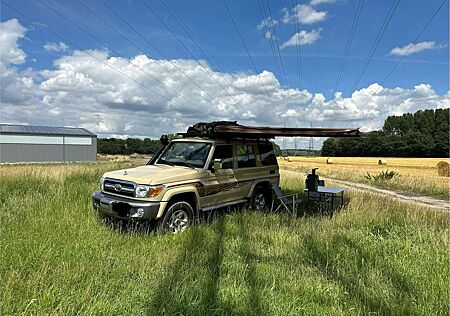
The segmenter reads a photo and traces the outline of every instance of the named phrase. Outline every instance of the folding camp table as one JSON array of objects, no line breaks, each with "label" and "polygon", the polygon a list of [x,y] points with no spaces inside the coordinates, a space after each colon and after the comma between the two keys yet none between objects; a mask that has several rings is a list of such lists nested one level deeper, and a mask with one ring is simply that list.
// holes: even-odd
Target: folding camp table
[{"label": "folding camp table", "polygon": [[305,192],[307,196],[308,206],[310,201],[317,205],[320,212],[325,212],[330,214],[330,218],[332,218],[333,214],[335,201],[340,203],[340,207],[342,207],[344,202],[344,192],[347,188],[337,187],[332,187],[318,186],[317,191],[311,191],[305,188]]}]

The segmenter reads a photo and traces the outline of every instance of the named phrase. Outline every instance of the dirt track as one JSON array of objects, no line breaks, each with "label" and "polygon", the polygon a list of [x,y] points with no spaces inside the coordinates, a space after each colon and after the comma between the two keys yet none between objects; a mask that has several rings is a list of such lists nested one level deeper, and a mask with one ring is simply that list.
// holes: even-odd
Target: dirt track
[{"label": "dirt track", "polygon": [[[353,182],[329,178],[325,177],[320,178],[355,190],[356,190],[378,194],[391,197],[400,200],[411,203],[417,204],[423,206],[441,210],[450,212],[450,201],[427,196],[409,192],[398,191],[386,189],[378,188],[369,185]],[[281,171],[297,173],[301,173],[302,175],[304,174],[300,172],[282,168],[280,168]]]},{"label": "dirt track", "polygon": [[420,195],[413,193],[383,189],[363,184],[340,180],[333,179],[329,178],[322,178],[328,181],[331,181],[336,183],[356,190],[365,191],[369,191],[375,193],[389,196],[398,199],[412,203],[419,204],[425,206],[443,210],[450,211],[450,201],[446,200],[439,199],[427,196]]}]

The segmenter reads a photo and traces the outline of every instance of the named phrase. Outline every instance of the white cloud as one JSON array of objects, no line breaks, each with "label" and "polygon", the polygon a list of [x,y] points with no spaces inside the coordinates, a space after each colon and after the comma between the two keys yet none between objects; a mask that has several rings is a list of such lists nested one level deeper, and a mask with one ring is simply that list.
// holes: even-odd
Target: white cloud
[{"label": "white cloud", "polygon": [[262,21],[257,25],[257,29],[260,31],[264,32],[264,37],[267,39],[275,39],[277,38],[273,32],[272,32],[271,28],[278,24],[278,21],[270,17],[268,17]]},{"label": "white cloud", "polygon": [[274,27],[274,26],[278,24],[278,21],[274,19],[271,17],[267,17],[267,18],[261,21],[260,24],[257,25],[257,29],[261,31],[262,30],[266,28]]},{"label": "white cloud", "polygon": [[7,64],[20,64],[25,62],[26,55],[23,50],[19,48],[17,43],[18,39],[23,38],[27,29],[20,24],[17,19],[11,19],[4,22],[0,22],[0,62]]},{"label": "white cloud", "polygon": [[313,24],[322,21],[326,19],[328,15],[327,11],[319,11],[315,10],[312,6],[304,4],[299,4],[289,11],[285,9],[284,11],[284,15],[282,19],[282,23],[293,23],[297,21],[302,24]]},{"label": "white cloud", "polygon": [[277,38],[272,32],[268,31],[265,33],[265,38],[268,39],[275,39]]},{"label": "white cloud", "polygon": [[420,42],[416,44],[410,43],[409,44],[402,47],[397,47],[393,48],[390,52],[391,55],[396,55],[400,56],[404,55],[407,56],[425,50],[435,49],[445,47],[442,45],[438,45],[433,41],[428,41],[424,42]]},{"label": "white cloud", "polygon": [[331,4],[336,2],[338,0],[311,0],[310,5],[313,6],[314,6],[322,4]]},{"label": "white cloud", "polygon": [[283,43],[280,47],[282,49],[290,46],[305,45],[310,45],[317,41],[320,37],[320,32],[321,34],[322,29],[316,29],[318,30],[313,30],[310,32],[303,30],[299,32],[294,34],[290,39]]},{"label": "white cloud", "polygon": [[48,51],[63,52],[67,51],[69,48],[70,47],[61,41],[57,43],[53,42],[49,42],[44,45],[43,48]]},{"label": "white cloud", "polygon": [[[0,63],[1,99],[0,115],[2,122],[19,122],[38,125],[75,126],[84,127],[102,136],[119,135],[158,137],[164,133],[184,132],[187,126],[199,121],[226,120],[237,120],[242,124],[281,126],[286,122],[286,126],[308,126],[311,120],[315,127],[339,126],[346,127],[361,127],[365,130],[380,128],[388,115],[414,112],[420,109],[450,107],[450,92],[443,95],[437,94],[429,84],[421,83],[412,88],[399,88],[390,89],[373,84],[366,88],[356,91],[348,98],[339,93],[328,99],[321,93],[312,93],[306,90],[283,88],[274,74],[268,71],[254,74],[244,73],[231,74],[214,71],[203,61],[204,66],[221,85],[225,87],[226,93],[194,60],[156,60],[144,55],[135,56],[131,61],[113,56],[102,50],[88,51],[105,63],[114,67],[137,81],[144,83],[145,87],[127,78],[81,51],[74,51],[55,60],[54,67],[37,72],[32,70],[18,71],[14,65]],[[175,94],[131,65],[137,65],[174,90]],[[202,87],[202,91],[176,70],[174,64]],[[169,72],[162,70],[158,63],[164,66]],[[158,96],[155,91],[163,96]]]}]

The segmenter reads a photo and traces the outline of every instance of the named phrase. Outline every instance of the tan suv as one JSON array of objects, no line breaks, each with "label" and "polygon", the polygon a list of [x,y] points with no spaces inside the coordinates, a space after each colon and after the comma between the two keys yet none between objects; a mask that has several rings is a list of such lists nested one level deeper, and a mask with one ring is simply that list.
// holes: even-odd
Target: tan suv
[{"label": "tan suv", "polygon": [[271,185],[279,183],[279,170],[272,143],[267,140],[230,140],[205,137],[185,137],[165,142],[162,149],[144,166],[105,173],[101,179],[101,190],[93,193],[93,207],[103,214],[124,219],[156,219],[160,229],[176,233],[183,231],[192,224],[195,217],[201,212],[232,205],[249,202],[252,209],[262,209],[268,207],[271,202]]}]

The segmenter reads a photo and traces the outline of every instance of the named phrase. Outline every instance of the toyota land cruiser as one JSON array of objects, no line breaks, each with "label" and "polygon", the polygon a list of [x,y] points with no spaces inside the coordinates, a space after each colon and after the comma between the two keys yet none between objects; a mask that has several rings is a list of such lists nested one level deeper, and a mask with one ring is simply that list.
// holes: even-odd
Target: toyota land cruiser
[{"label": "toyota land cruiser", "polygon": [[192,224],[195,217],[201,212],[232,205],[249,202],[251,208],[258,209],[266,208],[271,202],[271,183],[279,183],[279,170],[272,143],[266,139],[226,139],[206,137],[185,137],[169,141],[162,137],[163,147],[146,165],[134,168],[107,172],[100,179],[101,190],[93,193],[93,205],[95,209],[106,215],[123,219],[156,219],[160,229],[175,233],[183,231]]}]

